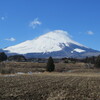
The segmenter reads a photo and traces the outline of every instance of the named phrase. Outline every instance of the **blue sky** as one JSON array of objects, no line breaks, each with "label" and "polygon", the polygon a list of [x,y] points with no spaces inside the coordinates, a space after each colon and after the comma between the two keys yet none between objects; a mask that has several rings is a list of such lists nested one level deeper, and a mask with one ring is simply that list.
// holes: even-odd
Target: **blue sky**
[{"label": "blue sky", "polygon": [[30,40],[39,36],[47,32],[55,30],[63,30],[68,32],[72,37],[72,39],[88,47],[98,50],[100,50],[100,45],[99,47],[100,39],[100,0],[0,0],[0,48],[2,48],[14,45],[22,42],[26,40]]}]

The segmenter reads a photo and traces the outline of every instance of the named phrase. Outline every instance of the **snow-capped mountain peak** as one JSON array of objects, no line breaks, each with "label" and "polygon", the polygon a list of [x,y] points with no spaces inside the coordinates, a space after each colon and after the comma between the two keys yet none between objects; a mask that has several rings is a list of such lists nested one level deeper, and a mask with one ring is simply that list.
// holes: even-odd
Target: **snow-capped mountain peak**
[{"label": "snow-capped mountain peak", "polygon": [[28,40],[24,42],[14,46],[11,46],[7,48],[3,49],[5,53],[9,56],[9,55],[22,54],[26,57],[28,58],[32,58],[34,57],[38,58],[43,57],[50,57],[48,56],[57,57],[80,57],[93,56],[100,55],[100,52],[86,47],[82,45],[77,42],[72,40],[69,35],[68,32],[61,30],[55,30],[53,31],[52,31],[42,35],[39,37],[32,40]]},{"label": "snow-capped mountain peak", "polygon": [[82,46],[84,46],[72,40],[69,35],[68,32],[61,30],[56,30],[54,31],[48,32],[48,33],[41,36],[38,38],[44,37],[42,38],[47,38],[51,40],[53,40],[58,43],[60,44],[61,43],[65,43],[67,47],[68,46],[70,46],[67,44],[71,43],[76,44]]},{"label": "snow-capped mountain peak", "polygon": [[73,44],[80,46],[84,46],[72,40],[69,35],[68,32],[61,30],[54,30],[56,31],[52,31],[45,34],[35,39],[26,41],[17,45],[6,48],[3,50],[7,50],[11,53],[25,54],[30,53],[44,53],[58,51],[62,50],[66,45],[68,48],[70,43]]}]

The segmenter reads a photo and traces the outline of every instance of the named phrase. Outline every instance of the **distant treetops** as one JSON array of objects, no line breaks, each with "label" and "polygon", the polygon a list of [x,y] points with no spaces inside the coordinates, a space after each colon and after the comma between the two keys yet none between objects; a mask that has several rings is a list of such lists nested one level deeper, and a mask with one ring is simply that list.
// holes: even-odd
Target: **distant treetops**
[{"label": "distant treetops", "polygon": [[14,56],[9,56],[8,59],[10,61],[14,61],[21,62],[19,61],[24,62],[27,60],[23,55],[12,55]]},{"label": "distant treetops", "polygon": [[[7,60],[10,61],[19,61],[17,62],[22,61],[27,61],[27,59],[22,55],[15,55],[8,57],[7,56],[4,52],[0,52],[0,62]],[[87,57],[82,60],[80,60],[81,62],[94,64],[94,67],[99,68],[100,68],[100,55],[96,57],[92,56],[94,57]],[[46,68],[46,71],[51,72],[55,70],[55,65],[52,57],[49,57]],[[71,58],[66,58],[68,59],[72,61],[78,62],[77,61],[79,60],[77,59],[73,58],[75,59]]]}]

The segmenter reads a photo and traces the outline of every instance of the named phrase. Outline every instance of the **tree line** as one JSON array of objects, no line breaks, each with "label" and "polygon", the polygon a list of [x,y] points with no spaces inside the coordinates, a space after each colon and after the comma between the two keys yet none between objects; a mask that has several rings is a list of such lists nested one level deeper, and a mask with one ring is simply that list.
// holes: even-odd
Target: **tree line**
[{"label": "tree line", "polygon": [[[89,57],[87,57],[83,59],[69,58],[63,58],[61,59],[65,62],[63,63],[70,63],[68,62],[72,63],[81,62],[94,64],[94,67],[99,68],[100,68],[100,55],[96,57],[95,56]],[[27,61],[27,59],[22,55],[16,55],[8,57],[7,56],[4,52],[1,52],[0,55],[0,62],[8,60],[10,61],[14,60],[12,61]],[[54,71],[55,67],[53,58],[51,57],[49,57],[47,63],[46,70],[50,72]]]}]

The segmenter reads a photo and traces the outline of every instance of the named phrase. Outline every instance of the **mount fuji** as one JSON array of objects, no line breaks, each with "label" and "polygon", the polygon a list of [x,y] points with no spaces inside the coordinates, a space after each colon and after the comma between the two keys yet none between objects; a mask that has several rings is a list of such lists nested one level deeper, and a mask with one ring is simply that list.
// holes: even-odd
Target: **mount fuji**
[{"label": "mount fuji", "polygon": [[94,50],[83,45],[77,42],[72,40],[67,32],[62,30],[55,30],[53,31],[52,31],[40,36],[41,37],[35,38],[36,39],[26,41],[17,45],[8,47],[3,49],[3,50],[8,56],[10,55],[21,54],[27,57],[28,58],[34,58],[32,57],[39,58],[43,58],[51,56],[56,58],[69,57],[75,57],[80,58],[88,56],[96,56],[100,54],[100,51]]}]

